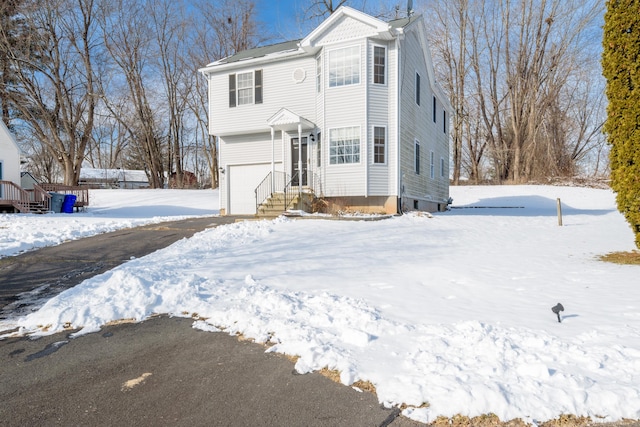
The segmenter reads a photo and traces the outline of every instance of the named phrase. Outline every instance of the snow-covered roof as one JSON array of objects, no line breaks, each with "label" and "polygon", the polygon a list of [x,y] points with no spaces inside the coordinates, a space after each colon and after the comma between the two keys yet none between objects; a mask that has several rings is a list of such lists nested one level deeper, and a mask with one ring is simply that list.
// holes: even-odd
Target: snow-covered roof
[{"label": "snow-covered roof", "polygon": [[80,180],[94,180],[117,181],[123,181],[148,182],[148,178],[144,170],[111,169],[89,168],[82,168],[80,174]]}]

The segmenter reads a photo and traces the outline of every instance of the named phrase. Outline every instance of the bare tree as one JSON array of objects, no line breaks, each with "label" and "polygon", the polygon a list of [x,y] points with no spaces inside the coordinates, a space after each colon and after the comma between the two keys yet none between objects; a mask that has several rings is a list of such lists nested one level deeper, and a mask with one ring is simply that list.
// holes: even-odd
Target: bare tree
[{"label": "bare tree", "polygon": [[[471,137],[471,133],[465,133],[465,122],[469,120],[469,102],[465,92],[468,75],[468,54],[466,49],[467,41],[467,26],[469,19],[469,0],[452,0],[431,3],[432,13],[437,19],[433,20],[438,30],[433,32],[432,43],[435,53],[434,57],[438,60],[441,66],[436,68],[439,72],[439,80],[444,82],[445,89],[449,94],[454,111],[450,133],[452,140],[453,173],[452,180],[455,185],[459,184],[461,169],[462,169],[463,143],[465,136]],[[471,169],[475,174],[475,167]]]},{"label": "bare tree", "polygon": [[13,72],[15,83],[6,89],[6,94],[22,120],[28,125],[33,135],[59,163],[64,171],[64,184],[77,184],[86,148],[92,137],[95,107],[97,102],[94,64],[97,43],[94,22],[95,6],[93,0],[52,0],[47,2],[25,1],[22,13],[29,28],[34,30],[27,37],[23,37],[17,45],[12,42],[11,36],[3,25],[0,35],[0,43]]},{"label": "bare tree", "polygon": [[208,134],[208,88],[206,79],[198,73],[197,69],[211,62],[234,54],[245,49],[252,48],[265,41],[263,34],[268,34],[257,21],[255,3],[250,0],[224,0],[214,9],[209,2],[203,0],[195,3],[196,13],[193,19],[195,31],[189,43],[187,64],[191,64],[191,94],[188,105],[196,120],[194,137],[197,145],[201,146],[209,169],[212,188],[218,188],[219,177],[217,145],[217,137]]},{"label": "bare tree", "polygon": [[[142,3],[130,3],[123,0],[103,2],[102,18],[101,23],[103,30],[105,46],[124,82],[114,82],[123,84],[129,108],[122,104],[114,104],[112,97],[105,97],[106,105],[128,132],[140,157],[144,160],[151,188],[163,188],[165,180],[163,160],[164,142],[157,125],[158,120],[157,113],[152,106],[150,89],[146,81],[154,51],[152,43],[153,31],[149,24],[147,11]],[[125,112],[117,111],[115,105],[123,105]]]}]

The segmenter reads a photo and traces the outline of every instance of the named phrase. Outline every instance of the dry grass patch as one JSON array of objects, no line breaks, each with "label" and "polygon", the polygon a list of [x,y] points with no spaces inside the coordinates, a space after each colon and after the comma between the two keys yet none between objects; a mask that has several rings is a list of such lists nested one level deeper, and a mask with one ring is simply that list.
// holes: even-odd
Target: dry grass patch
[{"label": "dry grass patch", "polygon": [[608,262],[625,265],[640,265],[640,251],[634,250],[635,251],[623,252],[614,252],[603,255],[598,258],[603,261]]},{"label": "dry grass patch", "polygon": [[539,425],[539,427],[583,427],[589,425],[592,421],[590,417],[578,416],[573,415],[569,414],[564,414],[556,419],[544,422]]},{"label": "dry grass patch", "polygon": [[434,427],[527,427],[529,424],[520,419],[516,419],[506,422],[502,422],[497,415],[490,413],[471,418],[469,417],[458,414],[450,418],[442,416],[436,418],[436,420],[430,425]]},{"label": "dry grass patch", "polygon": [[[337,383],[341,383],[340,372],[336,370],[330,369],[328,367],[324,367],[318,372],[322,375]],[[350,385],[353,387],[355,387],[361,390],[370,392],[374,394],[376,393],[376,388],[372,383],[368,381],[359,380]]]}]

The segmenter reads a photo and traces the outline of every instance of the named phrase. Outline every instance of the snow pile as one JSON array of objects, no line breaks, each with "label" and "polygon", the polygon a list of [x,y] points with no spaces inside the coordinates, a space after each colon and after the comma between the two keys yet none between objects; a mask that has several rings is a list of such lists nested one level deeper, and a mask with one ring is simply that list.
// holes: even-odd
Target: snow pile
[{"label": "snow pile", "polygon": [[90,205],[85,212],[48,214],[44,215],[0,214],[0,258],[41,247],[56,245],[66,241],[121,229],[166,221],[183,219],[192,216],[214,215],[219,213],[218,190],[133,190],[129,191],[117,190],[89,190]]},{"label": "snow pile", "polygon": [[[523,185],[519,187],[451,187],[455,210],[430,217],[412,214],[379,221],[277,220],[239,223],[211,229],[91,279],[51,299],[38,312],[0,324],[0,330],[19,325],[22,333],[43,334],[62,330],[65,326],[84,327],[79,334],[95,331],[109,321],[128,318],[142,320],[157,312],[196,318],[194,327],[241,334],[270,345],[269,350],[300,356],[295,368],[302,373],[326,367],[340,371],[344,385],[363,379],[375,385],[379,400],[388,405],[407,403],[406,415],[427,423],[439,415],[463,414],[471,417],[492,412],[504,420],[519,418],[532,423],[568,413],[611,421],[623,418],[640,418],[640,289],[637,285],[638,267],[602,263],[595,256],[611,251],[633,249],[633,235],[615,207],[611,190]],[[562,198],[564,227],[557,226],[556,200]],[[560,324],[550,308],[560,301],[565,307]]]}]

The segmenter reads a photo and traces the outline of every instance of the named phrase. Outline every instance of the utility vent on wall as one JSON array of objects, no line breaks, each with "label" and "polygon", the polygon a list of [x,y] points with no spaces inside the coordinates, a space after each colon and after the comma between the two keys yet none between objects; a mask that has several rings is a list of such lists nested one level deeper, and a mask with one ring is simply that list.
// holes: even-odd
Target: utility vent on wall
[{"label": "utility vent on wall", "polygon": [[301,83],[305,80],[306,74],[305,70],[301,68],[296,68],[293,72],[293,78],[296,83]]}]

